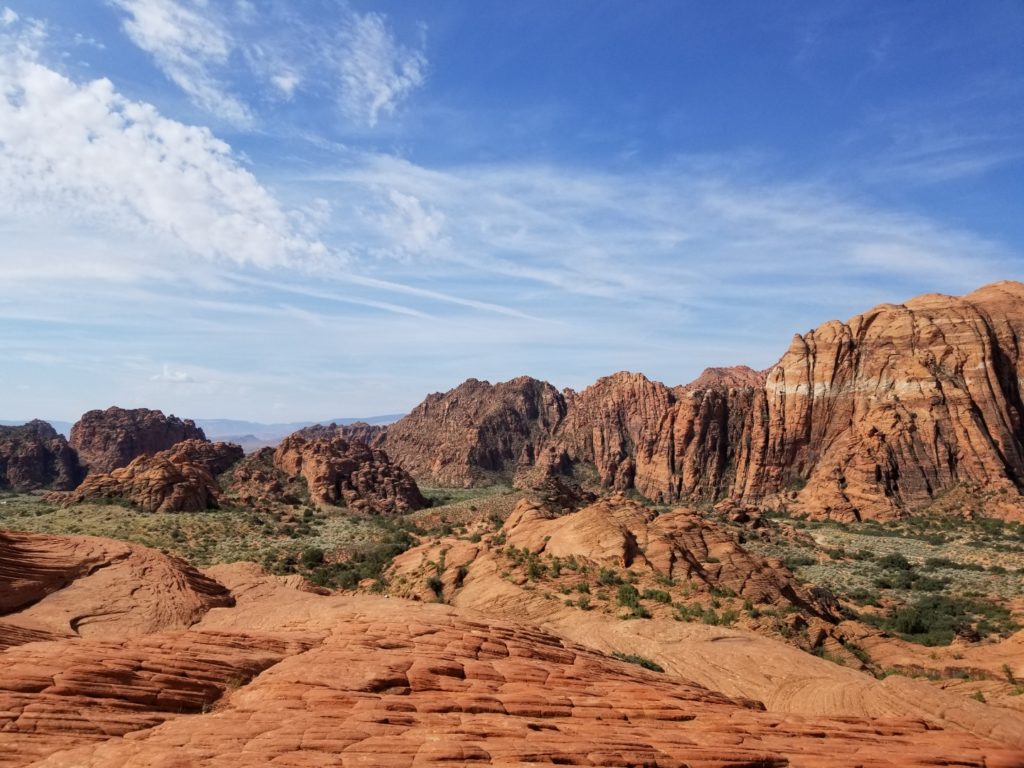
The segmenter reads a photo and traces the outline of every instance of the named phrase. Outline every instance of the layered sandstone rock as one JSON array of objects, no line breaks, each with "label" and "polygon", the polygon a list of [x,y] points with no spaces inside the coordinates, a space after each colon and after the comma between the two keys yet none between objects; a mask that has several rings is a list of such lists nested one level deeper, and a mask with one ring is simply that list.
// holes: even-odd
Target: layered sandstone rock
[{"label": "layered sandstone rock", "polygon": [[0,489],[27,491],[45,488],[57,490],[67,490],[76,486],[81,472],[76,455],[62,435],[58,434],[48,422],[35,420],[21,426],[0,426]]},{"label": "layered sandstone rock", "polygon": [[191,626],[212,608],[233,606],[234,600],[224,587],[178,559],[147,548],[95,537],[54,536],[30,533],[0,532],[0,618],[0,649],[36,640],[64,637],[117,638]]},{"label": "layered sandstone rock", "polygon": [[1019,493],[1024,486],[1024,426],[1021,396],[1024,356],[1018,342],[1024,332],[1024,284],[1008,282],[988,286],[962,298],[928,294],[901,305],[882,305],[845,323],[831,322],[793,341],[788,351],[770,372],[764,390],[759,391],[746,428],[749,441],[737,461],[739,470],[733,494],[758,500],[790,488],[801,489],[797,501],[806,510],[844,518],[889,517],[922,506],[961,483],[971,483],[1005,497],[1004,516],[1024,515]]},{"label": "layered sandstone rock", "polygon": [[182,441],[191,439],[206,440],[204,433],[193,421],[165,415],[158,410],[140,409],[128,410],[112,406],[105,411],[95,410],[85,413],[71,429],[70,445],[77,453],[82,466],[90,473],[105,473],[125,466],[141,455],[151,455],[169,448]]},{"label": "layered sandstone rock", "polygon": [[65,506],[90,501],[125,500],[148,512],[169,512],[196,511],[219,508],[221,501],[221,490],[214,475],[224,471],[242,458],[242,449],[237,445],[225,443],[209,443],[202,440],[187,440],[152,456],[144,455],[133,460],[129,465],[104,474],[92,473],[72,492],[61,494],[50,494],[50,499]]},{"label": "layered sandstone rock", "polygon": [[423,483],[450,486],[471,486],[492,482],[499,477],[510,477],[519,466],[534,464],[536,447],[555,430],[565,416],[566,404],[564,397],[549,384],[525,376],[495,385],[472,378],[448,393],[430,395],[406,417],[388,427],[380,443],[392,459]]},{"label": "layered sandstone rock", "polygon": [[[749,503],[786,504],[815,515],[845,519],[888,518],[923,508],[964,486],[983,496],[982,514],[1024,520],[1024,354],[1019,341],[1024,335],[1024,284],[1003,281],[960,298],[928,294],[901,305],[881,305],[844,323],[834,321],[795,339],[779,363],[763,374],[745,368],[710,369],[688,386],[671,388],[635,373],[617,373],[580,392],[559,394],[549,385],[526,379],[491,386],[472,380],[444,395],[433,395],[410,415],[389,428],[384,440],[391,453],[418,478],[462,485],[517,473],[520,484],[535,485],[539,476],[567,473],[610,489],[635,489],[656,502],[731,498]],[[499,434],[511,435],[500,447]],[[522,397],[523,390],[543,397]]]},{"label": "layered sandstone rock", "polygon": [[[798,765],[833,766],[1012,766],[1022,755],[1010,737],[982,738],[937,717],[827,717],[766,711],[759,702],[714,692],[671,671],[653,672],[616,660],[542,630],[439,606],[373,597],[322,596],[296,591],[246,565],[214,568],[217,578],[239,598],[236,606],[209,610],[189,629],[110,637],[62,638],[10,648],[0,654],[0,765],[39,767],[337,765],[415,766],[424,764],[657,766]],[[140,586],[139,573],[126,586]]]},{"label": "layered sandstone rock", "polygon": [[403,513],[426,507],[427,503],[409,473],[392,463],[384,451],[371,448],[362,442],[350,442],[340,438],[310,440],[298,435],[291,435],[281,442],[273,454],[273,464],[290,478],[303,477],[306,481],[310,498],[315,504],[336,506],[341,505],[357,510],[381,514]]}]

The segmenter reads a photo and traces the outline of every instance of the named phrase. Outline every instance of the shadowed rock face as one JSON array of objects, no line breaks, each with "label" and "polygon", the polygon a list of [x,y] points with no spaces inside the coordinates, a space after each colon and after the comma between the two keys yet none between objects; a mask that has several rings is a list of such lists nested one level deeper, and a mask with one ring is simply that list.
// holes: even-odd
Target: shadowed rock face
[{"label": "shadowed rock face", "polygon": [[73,488],[78,481],[80,470],[76,455],[62,435],[58,434],[49,423],[36,420],[21,426],[0,426],[0,489],[27,491],[43,488],[66,490]]},{"label": "shadowed rock face", "polygon": [[70,434],[70,445],[77,453],[81,464],[88,473],[102,473],[126,466],[139,456],[151,455],[169,448],[182,441],[191,439],[206,440],[205,434],[193,421],[165,415],[159,410],[139,409],[127,410],[112,406],[105,411],[95,410],[87,412],[72,428]]},{"label": "shadowed rock face", "polygon": [[812,514],[846,519],[894,517],[926,506],[964,484],[984,495],[983,513],[1008,519],[1024,519],[1024,405],[1020,396],[1024,385],[1024,284],[1003,281],[962,297],[927,295],[900,305],[881,305],[844,323],[833,321],[795,339],[779,363],[762,374],[745,368],[710,369],[688,386],[671,388],[636,373],[619,373],[602,379],[583,391],[560,394],[545,383],[523,378],[495,386],[472,380],[444,395],[432,395],[407,417],[388,428],[384,440],[390,453],[417,478],[452,484],[474,484],[499,474],[533,485],[538,475],[594,473],[603,487],[619,490],[634,488],[655,502],[727,498],[756,503],[786,502]]},{"label": "shadowed rock face", "polygon": [[392,462],[384,451],[371,448],[362,442],[351,442],[338,438],[309,440],[298,435],[290,435],[280,444],[273,454],[273,465],[290,478],[303,477],[307,483],[311,500],[319,505],[342,505],[376,514],[391,514],[408,512],[425,507],[427,503],[410,474]]},{"label": "shadowed rock face", "polygon": [[144,455],[135,459],[126,467],[119,468],[107,473],[91,473],[73,492],[49,494],[49,499],[64,505],[93,501],[124,499],[149,512],[167,512],[198,511],[220,507],[221,492],[214,475],[224,472],[243,457],[241,446],[224,443],[211,443],[200,440],[187,440],[152,456]]},{"label": "shadowed rock face", "polygon": [[[88,615],[121,615],[101,574],[110,569],[126,592],[135,591],[148,619],[126,631],[114,622],[90,636],[54,636],[0,650],[0,766],[90,767],[324,765],[418,766],[428,764],[534,765],[781,766],[1012,766],[1020,750],[929,718],[831,717],[765,711],[758,701],[718,693],[671,672],[656,673],[614,659],[540,629],[460,612],[450,607],[363,596],[323,596],[298,590],[246,563],[215,567],[205,579],[215,591],[234,594],[235,605],[193,599],[195,578],[173,581],[169,589],[154,589],[147,574],[156,572],[162,582],[181,567],[159,553],[99,539],[25,536],[12,545],[21,554],[31,552],[64,574],[39,602],[3,618],[13,624],[31,624],[31,612],[57,620],[68,604],[80,604]],[[135,557],[145,560],[144,568],[126,569]],[[9,544],[0,539],[0,563]]]}]

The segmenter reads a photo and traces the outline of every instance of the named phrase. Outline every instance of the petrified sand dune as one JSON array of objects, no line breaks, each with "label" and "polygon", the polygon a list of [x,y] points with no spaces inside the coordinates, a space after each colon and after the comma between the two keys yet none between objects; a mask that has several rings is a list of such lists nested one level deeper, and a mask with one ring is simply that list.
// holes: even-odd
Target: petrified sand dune
[{"label": "petrified sand dune", "polygon": [[[297,590],[247,563],[210,569],[236,597],[236,605],[210,608],[190,629],[164,630],[122,638],[67,638],[27,644],[0,652],[0,765],[69,768],[121,766],[411,766],[440,764],[523,765],[780,766],[1019,766],[1023,752],[1012,746],[925,718],[824,717],[768,712],[750,698],[716,693],[669,670],[658,674],[610,658],[544,630],[440,606],[367,596],[324,596]],[[167,594],[155,592],[148,601],[161,602]]]},{"label": "petrified sand dune", "polygon": [[212,607],[233,605],[233,598],[225,588],[181,561],[150,549],[106,539],[3,532],[0,540],[0,648],[44,638],[75,637],[118,638],[192,626]]},{"label": "petrified sand dune", "polygon": [[[437,572],[436,563],[446,565],[439,578],[445,599],[456,607],[539,626],[564,638],[608,652],[636,653],[651,659],[679,677],[729,695],[757,699],[771,712],[838,717],[915,717],[939,727],[961,729],[988,736],[1024,749],[1024,714],[980,703],[958,694],[937,689],[922,681],[893,676],[879,681],[871,675],[821,659],[782,641],[743,630],[673,621],[660,611],[652,619],[624,621],[600,612],[580,610],[543,594],[555,585],[521,583],[504,577],[508,564],[500,555],[502,547],[513,546],[598,564],[633,565],[633,572],[648,570],[663,574],[672,566],[677,578],[703,589],[726,585],[758,602],[797,608],[823,629],[833,625],[812,617],[829,615],[828,605],[817,603],[780,564],[772,565],[747,553],[712,523],[683,511],[654,517],[649,511],[621,497],[604,500],[571,515],[554,516],[530,502],[522,502],[503,527],[496,546],[490,533],[477,542],[449,538],[428,542],[397,557],[390,573],[390,592],[426,601],[435,598],[427,580]],[[719,563],[706,563],[710,552]],[[651,583],[641,576],[636,585]]]}]

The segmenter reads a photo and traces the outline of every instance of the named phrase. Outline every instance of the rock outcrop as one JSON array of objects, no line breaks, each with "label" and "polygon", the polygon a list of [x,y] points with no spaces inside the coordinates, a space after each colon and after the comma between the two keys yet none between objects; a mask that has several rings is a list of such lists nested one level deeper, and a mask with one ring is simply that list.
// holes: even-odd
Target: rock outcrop
[{"label": "rock outcrop", "polygon": [[[116,636],[68,637],[25,644],[0,651],[0,766],[52,768],[126,766],[385,765],[399,767],[431,764],[657,766],[796,765],[837,766],[1013,766],[1022,755],[1012,736],[986,739],[937,717],[831,717],[765,711],[761,703],[712,691],[671,671],[655,672],[612,658],[549,632],[440,606],[363,596],[322,596],[292,589],[244,563],[210,570],[222,588],[236,595],[236,606],[209,609],[190,627]],[[126,588],[141,586],[142,573],[124,577]],[[976,709],[1000,719],[997,709],[974,702]]]},{"label": "rock outcrop", "polygon": [[128,466],[116,469],[108,473],[91,473],[73,492],[49,494],[51,500],[66,506],[90,501],[125,500],[148,512],[168,512],[199,511],[218,508],[222,500],[221,490],[215,478],[216,474],[225,471],[242,458],[242,449],[237,445],[225,443],[209,443],[202,440],[187,440],[154,455],[143,455],[133,460]]},{"label": "rock outcrop", "polygon": [[566,413],[565,398],[550,384],[527,377],[520,378],[497,384],[470,379],[447,393],[430,395],[406,417],[387,427],[380,444],[394,461],[423,483],[446,486],[470,486],[490,483],[501,476],[510,477],[519,467],[532,465],[536,459],[535,450],[560,424]]},{"label": "rock outcrop", "polygon": [[461,486],[518,474],[520,485],[537,485],[537,475],[569,474],[614,490],[634,489],[658,503],[729,498],[747,503],[784,504],[813,515],[844,519],[889,518],[927,507],[957,488],[968,487],[984,495],[983,514],[1024,521],[1024,347],[1024,284],[1003,281],[962,297],[927,295],[900,305],[881,305],[844,323],[833,321],[795,339],[779,363],[762,374],[747,368],[709,369],[690,385],[670,388],[636,373],[616,373],[579,392],[559,393],[547,384],[526,378],[495,385],[471,380],[445,395],[432,395],[411,414],[388,428],[383,441],[392,456],[420,480]]},{"label": "rock outcrop", "polygon": [[383,425],[372,425],[366,422],[355,422],[347,424],[332,423],[324,426],[319,424],[300,429],[293,434],[308,439],[328,439],[338,437],[350,442],[360,442],[373,446],[381,442],[387,427]]},{"label": "rock outcrop", "polygon": [[247,456],[235,465],[222,479],[227,494],[237,505],[258,508],[270,508],[279,506],[292,507],[297,506],[309,500],[308,487],[304,478],[300,476],[290,476],[274,464],[275,448],[264,447]]},{"label": "rock outcrop", "polygon": [[0,426],[0,489],[19,491],[28,491],[46,488],[57,490],[69,490],[77,484],[81,472],[76,455],[62,435],[58,434],[48,422],[35,420],[21,426]]},{"label": "rock outcrop", "polygon": [[87,473],[104,473],[126,466],[139,456],[151,455],[169,448],[182,441],[192,439],[205,440],[205,434],[193,421],[165,415],[159,410],[139,409],[126,410],[115,406],[104,411],[96,410],[87,412],[71,428],[70,445],[77,453],[80,462]]},{"label": "rock outcrop", "polygon": [[427,506],[427,502],[409,473],[391,462],[384,451],[371,448],[362,442],[350,442],[340,438],[310,440],[298,435],[291,435],[280,443],[273,455],[273,465],[290,478],[302,477],[306,481],[311,502],[318,505],[346,506],[354,510],[380,514],[393,514],[409,512]]},{"label": "rock outcrop", "polygon": [[[548,591],[569,594],[584,581],[596,591],[602,582],[590,583],[600,571],[607,575],[603,586],[613,589],[626,577],[641,596],[646,589],[660,597],[648,606],[657,613],[672,616],[675,604],[689,604],[703,611],[714,601],[723,609],[743,605],[775,609],[813,621],[838,622],[838,603],[825,590],[809,589],[800,584],[781,561],[759,557],[739,545],[731,531],[691,510],[682,508],[659,514],[617,493],[570,514],[561,514],[528,499],[520,501],[497,535],[469,543],[454,537],[429,541],[396,557],[388,576],[391,594],[419,600],[432,600],[439,596],[449,600],[480,574],[507,573],[517,585],[542,584]],[[600,608],[595,599],[582,610]],[[606,606],[614,612],[619,606],[613,601]]]}]

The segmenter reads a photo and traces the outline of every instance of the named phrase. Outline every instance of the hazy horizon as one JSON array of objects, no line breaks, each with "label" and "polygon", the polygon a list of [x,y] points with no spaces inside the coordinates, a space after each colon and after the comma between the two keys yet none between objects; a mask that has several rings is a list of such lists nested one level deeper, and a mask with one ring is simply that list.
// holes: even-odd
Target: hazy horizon
[{"label": "hazy horizon", "polygon": [[634,370],[671,385],[686,383],[710,366],[768,367],[783,354],[793,333],[925,292],[965,293],[993,280],[1024,278],[1024,5],[1009,1],[975,4],[738,3],[720,7],[688,3],[432,4],[261,0],[209,3],[192,0],[0,0],[0,352],[4,418],[60,417],[65,422],[96,406],[150,407],[184,416],[271,422],[313,421],[325,414],[394,414],[471,377],[497,382],[525,374],[578,390],[613,371]]}]

